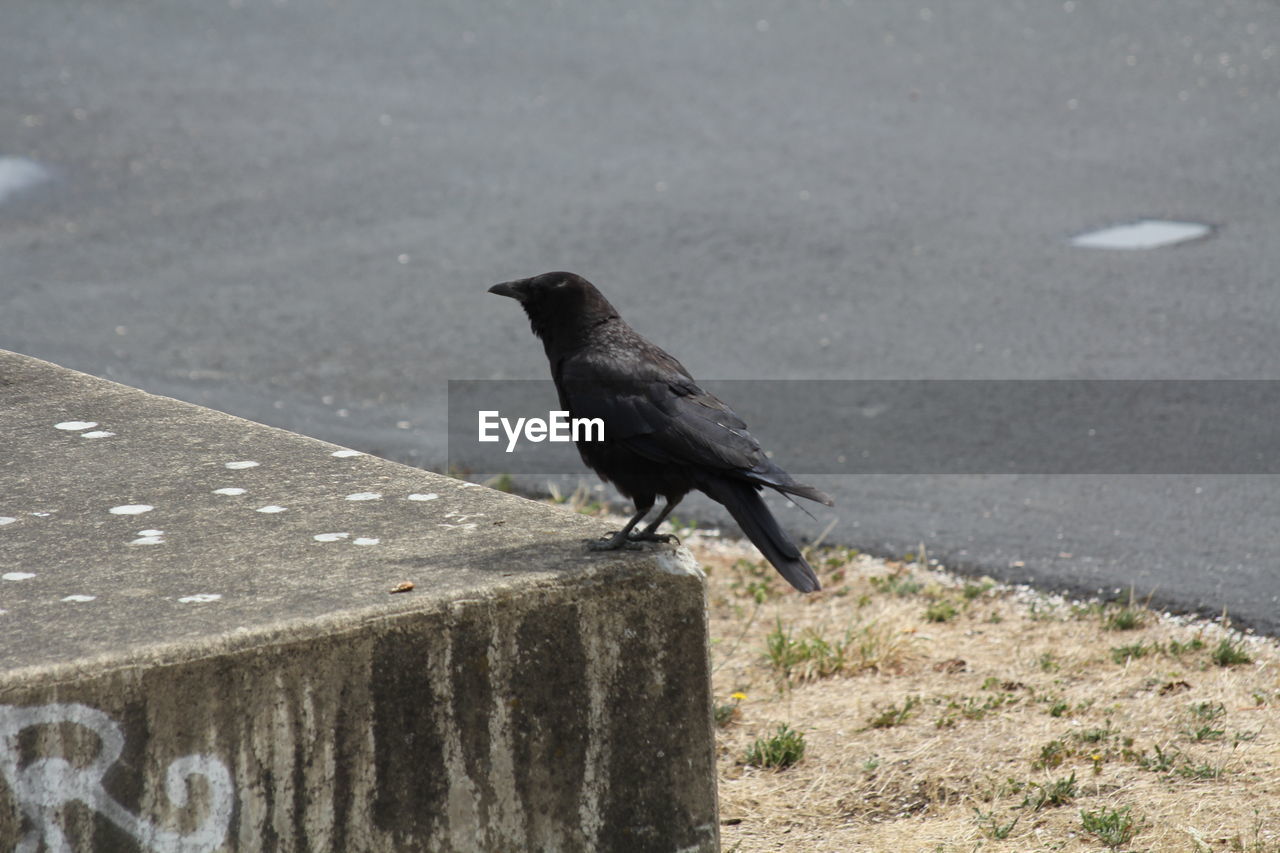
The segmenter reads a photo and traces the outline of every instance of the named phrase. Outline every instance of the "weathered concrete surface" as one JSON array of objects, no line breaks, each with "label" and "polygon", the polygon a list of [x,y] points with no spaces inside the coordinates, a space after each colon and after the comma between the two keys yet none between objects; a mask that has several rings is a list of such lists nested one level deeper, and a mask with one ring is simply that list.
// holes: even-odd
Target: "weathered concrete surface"
[{"label": "weathered concrete surface", "polygon": [[[713,746],[702,583],[687,553],[668,549],[605,555],[585,552],[581,540],[602,534],[600,524],[576,515],[366,456],[338,455],[334,446],[107,382],[17,355],[0,355],[0,850],[649,850],[714,849],[717,841]],[[416,588],[400,595],[389,591],[407,580]]]}]

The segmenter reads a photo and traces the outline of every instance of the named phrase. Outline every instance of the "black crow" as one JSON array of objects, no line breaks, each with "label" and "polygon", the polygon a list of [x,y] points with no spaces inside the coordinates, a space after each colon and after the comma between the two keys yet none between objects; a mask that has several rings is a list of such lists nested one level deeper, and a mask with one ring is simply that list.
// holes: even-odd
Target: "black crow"
[{"label": "black crow", "polygon": [[[488,291],[520,301],[545,349],[562,408],[573,418],[602,418],[604,425],[604,441],[577,443],[583,462],[635,503],[636,513],[621,531],[590,546],[599,550],[619,549],[639,541],[667,541],[669,537],[655,533],[659,525],[688,492],[697,489],[724,505],[751,541],[790,584],[804,593],[820,589],[819,582],[794,541],[783,531],[759,495],[763,486],[832,506],[832,499],[817,489],[795,482],[790,475],[768,459],[741,419],[726,404],[700,388],[676,359],[634,331],[590,282],[571,272],[550,272],[535,277],[493,285]],[[665,508],[640,534],[631,531],[652,508],[657,494],[666,498]]]}]

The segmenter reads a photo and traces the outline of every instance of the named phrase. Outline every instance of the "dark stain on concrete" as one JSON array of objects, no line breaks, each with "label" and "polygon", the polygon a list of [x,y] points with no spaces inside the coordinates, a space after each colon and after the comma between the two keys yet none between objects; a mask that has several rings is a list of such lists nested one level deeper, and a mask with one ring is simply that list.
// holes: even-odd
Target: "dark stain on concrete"
[{"label": "dark stain on concrete", "polygon": [[[523,800],[528,845],[536,849],[556,847],[576,849],[584,845],[577,822],[588,742],[586,657],[579,634],[580,612],[573,602],[548,602],[526,614],[516,631],[517,661],[510,683],[511,720],[514,739],[516,790]],[[573,832],[575,837],[563,838],[559,831]]]},{"label": "dark stain on concrete", "polygon": [[444,766],[444,739],[437,727],[437,697],[430,679],[432,650],[439,652],[439,643],[428,626],[409,625],[392,629],[375,639],[370,683],[376,792],[372,808],[372,819],[376,828],[392,833],[400,845],[423,845],[437,829],[437,818],[446,812],[448,783],[440,771]]}]

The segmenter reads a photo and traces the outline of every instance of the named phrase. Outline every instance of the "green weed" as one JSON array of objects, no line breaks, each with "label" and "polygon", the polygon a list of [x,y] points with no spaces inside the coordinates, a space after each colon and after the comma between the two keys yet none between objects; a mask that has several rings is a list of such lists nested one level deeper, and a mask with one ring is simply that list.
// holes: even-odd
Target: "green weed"
[{"label": "green weed", "polygon": [[1098,838],[1104,845],[1113,850],[1125,845],[1140,831],[1141,827],[1133,816],[1129,807],[1118,809],[1104,807],[1095,811],[1080,811],[1082,829]]},{"label": "green weed", "polygon": [[805,741],[803,733],[793,729],[786,723],[779,725],[774,734],[757,738],[749,748],[744,759],[745,764],[761,768],[784,769],[798,763],[805,755]]}]

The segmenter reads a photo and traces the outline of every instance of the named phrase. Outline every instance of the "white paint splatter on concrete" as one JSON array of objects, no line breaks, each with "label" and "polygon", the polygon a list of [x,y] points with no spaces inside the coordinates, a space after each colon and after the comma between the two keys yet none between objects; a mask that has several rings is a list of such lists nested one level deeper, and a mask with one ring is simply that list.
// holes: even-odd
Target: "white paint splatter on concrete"
[{"label": "white paint splatter on concrete", "polygon": [[155,509],[150,505],[145,505],[140,504],[136,505],[123,505],[110,508],[109,513],[119,515],[135,515],[145,513]]},{"label": "white paint splatter on concrete", "polygon": [[343,449],[331,453],[331,456],[338,458],[351,458],[366,455],[362,452],[350,449]]},{"label": "white paint splatter on concrete", "polygon": [[486,513],[462,513],[455,510],[447,512],[444,517],[452,520],[458,523],[463,523],[468,522],[472,519],[485,517]]},{"label": "white paint splatter on concrete", "polygon": [[360,537],[353,540],[353,545],[366,546],[379,544],[380,540],[379,538]]},{"label": "white paint splatter on concrete", "polygon": [[96,422],[82,421],[65,421],[54,425],[56,429],[70,431],[78,431],[91,429],[99,424]]},{"label": "white paint splatter on concrete", "polygon": [[249,460],[243,460],[224,463],[225,468],[233,470],[240,470],[247,469],[259,466],[260,462]]},{"label": "white paint splatter on concrete", "polygon": [[64,602],[90,602],[95,600],[97,596],[78,594],[71,594],[60,599]]},{"label": "white paint splatter on concrete", "polygon": [[115,436],[114,432],[102,430],[95,430],[80,434],[82,438],[91,439],[97,439]]},{"label": "white paint splatter on concrete", "polygon": [[178,598],[177,601],[181,603],[207,603],[217,601],[222,598],[221,594],[202,593],[185,596]]},{"label": "white paint splatter on concrete", "polygon": [[424,494],[420,493],[408,494],[408,500],[415,501],[429,501],[438,499],[439,495],[435,493],[428,493]]},{"label": "white paint splatter on concrete", "polygon": [[40,518],[48,517],[53,514],[49,512],[31,512],[30,515],[34,517],[42,517]]},{"label": "white paint splatter on concrete", "polygon": [[246,494],[246,489],[237,487],[225,487],[213,491],[213,494],[235,496]]},{"label": "white paint splatter on concrete", "polygon": [[368,492],[363,492],[346,495],[346,500],[351,501],[364,501],[381,499],[382,495],[380,493]]},{"label": "white paint splatter on concrete", "polygon": [[0,526],[2,526],[16,522],[18,518],[5,516],[0,516]]},{"label": "white paint splatter on concrete", "polygon": [[129,542],[130,545],[145,545],[164,544],[163,530],[156,530],[150,529],[148,530],[138,531],[138,538]]},{"label": "white paint splatter on concrete", "polygon": [[349,537],[351,533],[345,532],[332,532],[314,535],[313,539],[319,542],[332,542],[341,540]]},{"label": "white paint splatter on concrete", "polygon": [[21,581],[30,579],[36,577],[35,573],[25,572],[8,572],[0,575],[0,579],[8,581]]},{"label": "white paint splatter on concrete", "polygon": [[436,526],[447,529],[454,530],[473,531],[477,528],[477,524],[473,523],[452,524],[446,523],[441,523]]},{"label": "white paint splatter on concrete", "polygon": [[268,505],[257,508],[256,512],[271,514],[285,512],[287,508],[277,505]]}]

